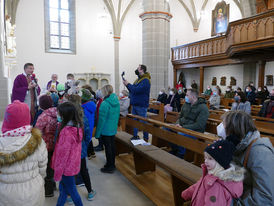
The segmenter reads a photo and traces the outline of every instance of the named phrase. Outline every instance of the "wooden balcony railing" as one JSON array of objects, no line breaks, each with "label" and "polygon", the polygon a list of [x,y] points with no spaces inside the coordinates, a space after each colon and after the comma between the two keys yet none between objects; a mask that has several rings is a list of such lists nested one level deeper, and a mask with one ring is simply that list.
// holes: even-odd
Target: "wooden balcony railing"
[{"label": "wooden balcony railing", "polygon": [[224,58],[230,58],[239,53],[249,51],[267,48],[272,47],[274,48],[274,10],[251,17],[232,22],[229,25],[226,33],[224,36],[216,37],[197,42],[192,43],[172,48],[172,60],[173,64],[190,63],[204,60],[208,61],[213,60]]}]

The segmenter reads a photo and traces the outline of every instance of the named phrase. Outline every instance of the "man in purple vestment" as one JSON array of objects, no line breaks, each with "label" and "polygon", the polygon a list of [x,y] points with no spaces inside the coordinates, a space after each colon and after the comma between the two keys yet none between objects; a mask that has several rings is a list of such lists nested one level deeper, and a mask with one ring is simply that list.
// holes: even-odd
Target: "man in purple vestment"
[{"label": "man in purple vestment", "polygon": [[17,76],[14,81],[12,93],[12,102],[15,100],[19,100],[19,101],[27,103],[30,109],[31,113],[32,121],[35,114],[37,107],[37,97],[40,93],[40,88],[37,83],[37,78],[36,80],[34,73],[33,75],[34,67],[32,63],[26,63],[24,66],[24,73]]},{"label": "man in purple vestment", "polygon": [[57,85],[60,83],[57,81],[58,77],[57,74],[52,74],[51,81],[50,80],[47,84],[47,90],[52,93],[57,93]]}]

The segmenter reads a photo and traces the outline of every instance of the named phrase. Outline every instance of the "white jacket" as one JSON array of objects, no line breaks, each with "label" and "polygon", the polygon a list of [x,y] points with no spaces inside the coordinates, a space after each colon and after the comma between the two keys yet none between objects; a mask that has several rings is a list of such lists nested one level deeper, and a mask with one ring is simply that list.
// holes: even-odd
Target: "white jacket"
[{"label": "white jacket", "polygon": [[41,136],[40,130],[32,129],[32,133],[28,133],[23,136],[7,137],[0,137],[0,206],[43,206],[45,201],[44,182],[44,177],[46,176],[47,160],[47,152],[46,145]]}]

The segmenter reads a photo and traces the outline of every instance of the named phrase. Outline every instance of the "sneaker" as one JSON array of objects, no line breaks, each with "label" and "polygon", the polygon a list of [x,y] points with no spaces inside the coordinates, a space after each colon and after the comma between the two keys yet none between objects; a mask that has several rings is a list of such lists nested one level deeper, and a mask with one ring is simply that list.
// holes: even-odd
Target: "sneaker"
[{"label": "sneaker", "polygon": [[76,185],[76,186],[81,187],[85,186],[85,184],[83,183],[79,183],[77,184]]},{"label": "sneaker", "polygon": [[67,198],[67,202],[69,205],[73,205],[74,204],[72,199],[69,195]]},{"label": "sneaker", "polygon": [[105,167],[103,168],[102,168],[99,170],[103,173],[111,173],[109,174],[114,173],[115,169],[116,168],[109,168]]},{"label": "sneaker", "polygon": [[95,153],[96,152],[105,150],[104,149],[104,147],[100,145],[99,145],[95,147],[94,148]]},{"label": "sneaker", "polygon": [[136,140],[140,139],[139,136],[135,137],[134,135],[132,138],[131,136],[131,140]]},{"label": "sneaker", "polygon": [[97,191],[93,190],[89,193],[88,194],[88,198],[87,196],[88,201],[92,201],[93,200],[95,195],[96,195],[96,192]]},{"label": "sneaker", "polygon": [[88,155],[88,159],[91,159],[96,157],[96,154],[94,153],[92,153]]}]

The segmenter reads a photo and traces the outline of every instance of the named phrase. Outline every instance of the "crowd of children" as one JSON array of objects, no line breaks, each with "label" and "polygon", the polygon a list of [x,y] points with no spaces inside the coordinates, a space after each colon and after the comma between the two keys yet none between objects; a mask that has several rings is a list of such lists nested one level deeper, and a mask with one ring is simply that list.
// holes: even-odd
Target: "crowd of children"
[{"label": "crowd of children", "polygon": [[[30,124],[31,120],[30,111],[28,105],[16,100],[7,107],[2,128],[2,132],[0,140],[0,190],[1,196],[0,205],[44,205],[45,197],[53,197],[56,189],[56,182],[59,182],[59,190],[60,194],[56,205],[64,205],[66,202],[73,203],[78,206],[84,205],[76,189],[76,185],[85,185],[87,192],[87,198],[89,201],[93,200],[96,193],[92,186],[89,173],[87,167],[86,156],[90,158],[95,157],[93,145],[91,139],[95,125],[98,124],[98,128],[96,132],[96,136],[100,141],[99,147],[105,147],[106,152],[107,162],[102,172],[113,172],[115,169],[114,159],[115,155],[113,138],[116,133],[119,118],[120,108],[118,97],[113,92],[112,85],[107,85],[102,88],[103,94],[100,89],[95,93],[89,85],[79,86],[79,82],[74,80],[73,74],[67,74],[67,83],[63,84],[59,83],[55,85],[54,89],[50,86],[45,94],[39,96],[39,106],[31,126]],[[99,120],[105,118],[110,121],[111,126],[104,124],[105,120]],[[14,193],[18,194],[19,199],[11,197]],[[115,112],[110,108],[115,104]],[[107,117],[109,111],[111,114],[112,118]],[[101,105],[104,107],[103,111],[99,110]],[[112,138],[107,138],[109,134]]]}]

